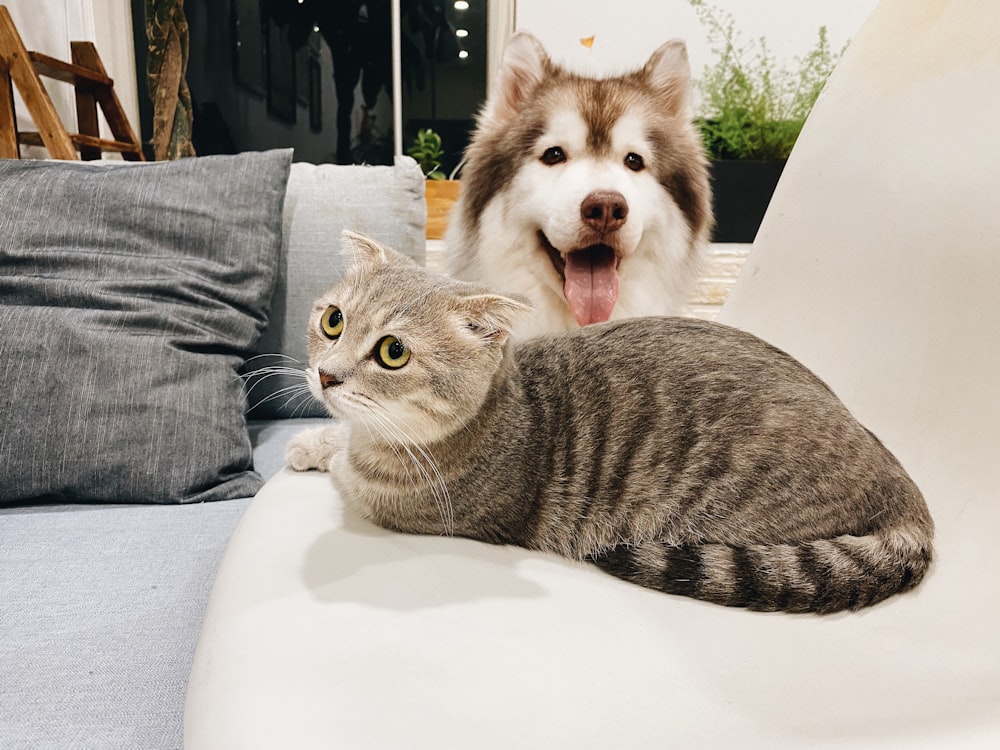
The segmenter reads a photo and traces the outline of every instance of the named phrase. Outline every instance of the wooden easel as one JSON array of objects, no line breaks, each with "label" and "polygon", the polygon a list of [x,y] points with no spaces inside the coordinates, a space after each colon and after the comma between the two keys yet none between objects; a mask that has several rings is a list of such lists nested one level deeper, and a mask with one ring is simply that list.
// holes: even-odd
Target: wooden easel
[{"label": "wooden easel", "polygon": [[[71,42],[72,63],[66,63],[43,54],[26,50],[7,8],[0,4],[0,158],[20,158],[19,144],[44,146],[53,159],[90,160],[101,158],[102,152],[120,152],[125,160],[144,161],[141,145],[130,125],[94,45],[89,42]],[[41,77],[52,78],[74,85],[79,133],[70,133],[62,123],[49,95],[41,81]],[[38,132],[18,132],[13,103],[13,86],[16,86]],[[102,110],[115,140],[102,139],[99,133],[98,104]]]}]

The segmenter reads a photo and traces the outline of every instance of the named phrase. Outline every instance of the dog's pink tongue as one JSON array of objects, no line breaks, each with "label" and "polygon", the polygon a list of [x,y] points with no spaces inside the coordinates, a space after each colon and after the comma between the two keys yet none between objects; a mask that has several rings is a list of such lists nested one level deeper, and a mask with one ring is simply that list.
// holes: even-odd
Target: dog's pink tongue
[{"label": "dog's pink tongue", "polygon": [[564,293],[572,313],[580,326],[607,321],[610,317],[618,296],[618,277],[614,253],[608,248],[571,252],[566,256]]}]

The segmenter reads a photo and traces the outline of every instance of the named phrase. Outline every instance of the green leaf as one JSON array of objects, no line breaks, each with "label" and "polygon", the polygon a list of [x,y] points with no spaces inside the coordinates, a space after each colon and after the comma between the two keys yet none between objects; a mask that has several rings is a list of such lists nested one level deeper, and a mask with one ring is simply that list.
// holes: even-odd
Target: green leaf
[{"label": "green leaf", "polygon": [[819,27],[817,45],[804,57],[795,59],[796,68],[779,67],[763,36],[749,43],[742,40],[730,13],[708,5],[702,0],[689,0],[704,27],[717,62],[706,69],[698,84],[702,99],[700,115],[696,120],[708,155],[716,159],[783,159],[788,157],[805,121],[843,50],[836,54],[831,51],[825,27]]},{"label": "green leaf", "polygon": [[447,177],[440,171],[441,161],[444,155],[441,138],[436,132],[429,128],[419,129],[411,145],[407,150],[407,154],[415,159],[420,166],[425,176],[429,179],[441,180]]}]

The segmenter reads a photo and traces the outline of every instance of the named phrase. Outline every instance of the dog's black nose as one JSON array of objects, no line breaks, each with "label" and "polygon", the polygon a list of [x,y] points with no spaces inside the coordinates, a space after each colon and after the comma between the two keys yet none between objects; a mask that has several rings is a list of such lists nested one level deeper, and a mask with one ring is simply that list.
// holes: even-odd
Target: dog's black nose
[{"label": "dog's black nose", "polygon": [[623,195],[616,191],[596,191],[589,194],[581,204],[581,217],[585,224],[602,234],[616,231],[625,224],[629,209],[626,201]]},{"label": "dog's black nose", "polygon": [[321,370],[318,371],[320,385],[324,389],[339,385],[342,381],[330,374]]}]

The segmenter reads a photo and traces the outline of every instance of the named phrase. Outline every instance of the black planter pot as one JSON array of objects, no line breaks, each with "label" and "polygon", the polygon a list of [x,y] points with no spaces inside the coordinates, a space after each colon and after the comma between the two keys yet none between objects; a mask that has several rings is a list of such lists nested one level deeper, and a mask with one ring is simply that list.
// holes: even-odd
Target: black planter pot
[{"label": "black planter pot", "polygon": [[711,162],[711,173],[713,196],[713,207],[716,223],[712,242],[749,243],[753,241],[785,164],[784,160],[774,161],[720,160]]}]

